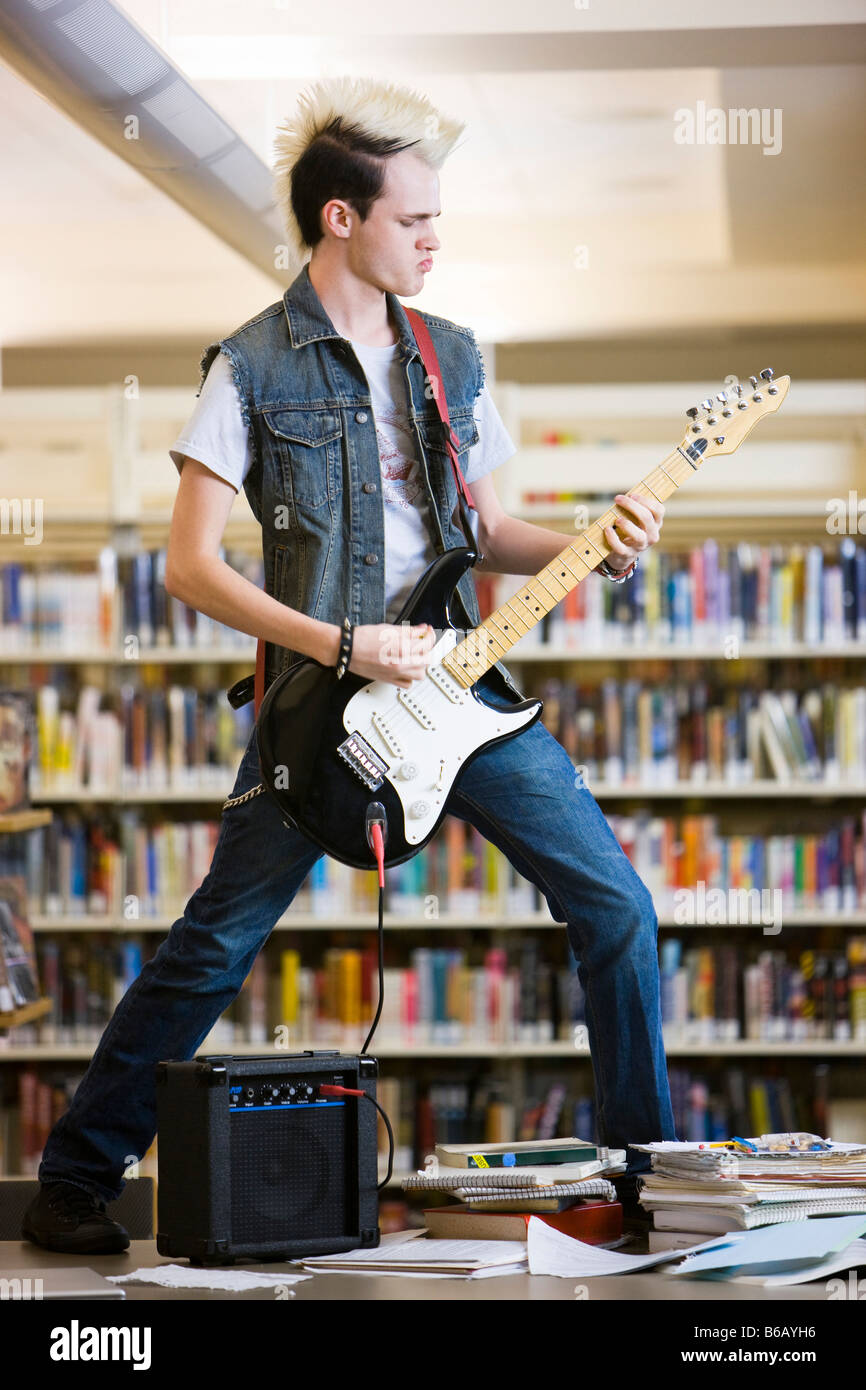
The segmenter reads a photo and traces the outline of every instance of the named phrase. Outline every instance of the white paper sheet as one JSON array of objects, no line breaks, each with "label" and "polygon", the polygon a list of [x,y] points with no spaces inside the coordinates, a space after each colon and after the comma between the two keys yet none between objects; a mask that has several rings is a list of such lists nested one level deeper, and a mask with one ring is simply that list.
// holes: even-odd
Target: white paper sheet
[{"label": "white paper sheet", "polygon": [[304,1268],[310,1270],[320,1269],[327,1270],[329,1266],[350,1263],[370,1267],[405,1260],[407,1265],[456,1266],[460,1271],[473,1262],[498,1265],[520,1263],[526,1258],[526,1245],[520,1241],[446,1239],[411,1239],[403,1250],[401,1242],[382,1244],[377,1247],[363,1248],[350,1252],[309,1258],[303,1261]]},{"label": "white paper sheet", "polygon": [[174,1264],[169,1264],[148,1268],[141,1268],[129,1274],[104,1276],[115,1284],[132,1283],[144,1283],[170,1288],[198,1288],[241,1292],[253,1289],[290,1285],[313,1276],[302,1273],[275,1273],[237,1269],[221,1269],[195,1268]]},{"label": "white paper sheet", "polygon": [[679,1259],[687,1253],[725,1244],[744,1233],[726,1233],[685,1249],[669,1250],[640,1255],[629,1255],[591,1245],[561,1233],[533,1216],[528,1223],[527,1246],[530,1273],[570,1277],[590,1277],[631,1272]]},{"label": "white paper sheet", "polygon": [[477,1279],[502,1277],[515,1274],[525,1275],[528,1271],[526,1261],[524,1263],[478,1270],[469,1273],[428,1270],[394,1270],[378,1268],[369,1268],[353,1270],[315,1270],[318,1274],[333,1273],[349,1273],[363,1277],[382,1277],[388,1275],[405,1279]]}]

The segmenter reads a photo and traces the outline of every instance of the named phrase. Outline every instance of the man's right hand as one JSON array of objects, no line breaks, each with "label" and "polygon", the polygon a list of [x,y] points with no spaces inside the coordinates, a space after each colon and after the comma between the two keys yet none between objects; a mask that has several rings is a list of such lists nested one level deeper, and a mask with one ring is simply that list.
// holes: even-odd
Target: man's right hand
[{"label": "man's right hand", "polygon": [[384,680],[395,684],[403,689],[409,689],[414,681],[423,677],[429,660],[429,654],[437,640],[435,630],[427,623],[413,625],[406,622],[400,624],[372,624],[356,626],[353,631],[352,651],[348,669],[354,674],[373,680]]}]

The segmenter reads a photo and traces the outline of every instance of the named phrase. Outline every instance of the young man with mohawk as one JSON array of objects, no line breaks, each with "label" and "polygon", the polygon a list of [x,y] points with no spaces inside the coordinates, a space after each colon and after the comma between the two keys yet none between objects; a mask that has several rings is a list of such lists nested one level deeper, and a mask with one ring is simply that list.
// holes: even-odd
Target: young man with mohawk
[{"label": "young man with mohawk", "polygon": [[[349,671],[406,688],[423,675],[436,634],[419,626],[403,635],[393,620],[435,554],[464,545],[456,487],[422,360],[400,298],[419,294],[440,244],[434,227],[440,211],[438,171],[464,129],[413,91],[371,79],[320,81],[301,97],[297,114],[278,134],[275,189],[294,248],[305,263],[282,298],[204,351],[197,407],[170,454],[180,474],[167,555],[166,589],[195,608],[265,642],[265,685],[301,655],[335,666],[345,617],[354,626]],[[96,1253],[126,1249],[129,1236],[103,1209],[119,1193],[130,1155],[144,1155],[155,1134],[154,1063],[163,1058],[191,1058],[240,989],[265,941],[323,851],[299,831],[287,828],[269,795],[234,800],[262,783],[254,733],[240,765],[208,875],[116,1009],[70,1107],[49,1135],[39,1170],[40,1191],[24,1218],[23,1236],[51,1249]],[[559,741],[538,721],[515,737],[485,748],[466,766],[449,800],[449,812],[472,823],[544,894],[555,920],[564,923],[584,986],[600,1140],[611,1147],[675,1137],[660,1022],[656,916],[651,898]],[[426,312],[422,315],[437,353],[463,475],[472,487],[484,570],[533,575],[563,549],[563,535],[509,516],[501,509],[489,474],[515,451],[487,391],[481,357],[472,330]],[[265,591],[233,571],[219,556],[224,526],[241,485],[262,528]],[[629,516],[606,529],[610,578],[630,572],[640,552],[659,540],[663,506],[620,495]],[[508,702],[522,698],[499,662],[481,678],[487,698]],[[470,568],[454,590],[467,630],[481,622]]]}]

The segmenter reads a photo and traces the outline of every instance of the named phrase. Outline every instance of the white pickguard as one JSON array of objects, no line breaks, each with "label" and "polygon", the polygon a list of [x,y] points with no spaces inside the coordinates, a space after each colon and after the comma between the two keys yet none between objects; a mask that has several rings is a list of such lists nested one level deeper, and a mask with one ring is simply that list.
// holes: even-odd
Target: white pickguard
[{"label": "white pickguard", "polygon": [[405,691],[387,680],[368,683],[348,701],[342,717],[347,734],[360,735],[388,767],[385,776],[397,794],[404,811],[404,835],[409,844],[423,840],[435,825],[455,779],[470,754],[499,734],[517,730],[532,721],[541,701],[519,711],[485,707],[470,690],[458,685],[440,662],[459,640],[458,632],[448,628],[432,650],[425,675]]}]

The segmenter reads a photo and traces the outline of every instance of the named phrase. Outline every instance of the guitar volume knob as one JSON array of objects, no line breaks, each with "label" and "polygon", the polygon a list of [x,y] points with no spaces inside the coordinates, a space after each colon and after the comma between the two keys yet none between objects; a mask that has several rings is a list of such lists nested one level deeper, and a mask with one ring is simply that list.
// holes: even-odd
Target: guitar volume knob
[{"label": "guitar volume knob", "polygon": [[418,776],[418,765],[410,761],[404,761],[399,770],[399,775],[402,779],[407,781],[412,780]]},{"label": "guitar volume knob", "polygon": [[421,818],[428,814],[430,808],[429,803],[425,800],[421,799],[412,803],[409,809],[410,816],[413,818]]}]

